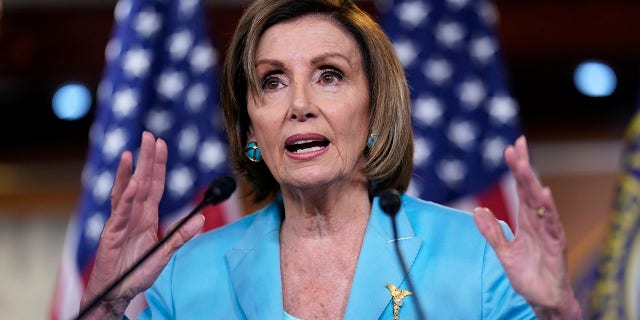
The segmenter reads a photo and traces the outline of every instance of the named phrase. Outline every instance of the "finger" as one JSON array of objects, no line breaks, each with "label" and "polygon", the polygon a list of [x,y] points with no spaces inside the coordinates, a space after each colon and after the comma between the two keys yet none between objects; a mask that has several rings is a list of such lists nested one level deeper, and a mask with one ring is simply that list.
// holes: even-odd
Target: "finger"
[{"label": "finger", "polygon": [[[156,145],[154,136],[148,131],[144,131],[142,136],[139,153],[137,158],[135,171],[132,178],[137,180],[140,184],[148,184],[151,178],[153,172],[153,168],[156,150],[155,151]],[[141,189],[146,189],[147,185],[140,185]]]},{"label": "finger", "polygon": [[[168,261],[175,252],[183,245],[197,235],[204,225],[205,219],[204,215],[198,214],[189,219],[173,234],[164,247],[162,257]],[[183,221],[179,221],[169,228],[169,231],[173,229]]]},{"label": "finger", "polygon": [[497,254],[501,252],[508,246],[509,242],[505,236],[503,230],[498,221],[489,209],[485,208],[475,208],[473,216],[475,224],[480,232]]},{"label": "finger", "polygon": [[145,131],[142,135],[142,139],[136,167],[136,168],[131,179],[137,181],[139,185],[134,202],[133,211],[143,213],[143,214],[138,215],[139,219],[146,219],[146,215],[144,213],[152,213],[145,210],[146,209],[145,204],[149,196],[154,163],[155,161],[156,146],[155,139],[150,132]]},{"label": "finger", "polygon": [[[117,207],[112,209],[112,213],[111,215],[105,224],[104,230],[111,231],[115,233],[125,229],[127,226],[131,215],[134,202],[138,188],[137,182],[132,180],[128,183],[119,200]],[[103,231],[103,236],[105,233]]]},{"label": "finger", "polygon": [[514,146],[511,146],[505,150],[505,159],[516,181],[518,189],[518,193],[521,202],[527,205],[529,209],[538,208],[543,205],[543,199],[542,192],[543,188],[535,173],[534,173],[530,163],[525,138],[521,136],[516,142]]},{"label": "finger", "polygon": [[168,155],[167,144],[161,139],[157,139],[155,143],[155,154],[153,166],[149,196],[149,200],[147,204],[148,208],[156,210],[161,200],[164,191],[166,175],[166,167]]},{"label": "finger", "polygon": [[116,175],[113,187],[111,193],[111,208],[114,209],[116,208],[125,189],[131,178],[132,172],[132,156],[130,151],[126,151],[122,153],[121,158],[119,164],[117,168]]},{"label": "finger", "polygon": [[544,188],[543,193],[543,197],[545,212],[544,216],[541,217],[544,222],[545,228],[549,236],[556,241],[560,241],[564,242],[565,237],[564,230],[561,220],[559,215],[550,189],[548,188]]}]

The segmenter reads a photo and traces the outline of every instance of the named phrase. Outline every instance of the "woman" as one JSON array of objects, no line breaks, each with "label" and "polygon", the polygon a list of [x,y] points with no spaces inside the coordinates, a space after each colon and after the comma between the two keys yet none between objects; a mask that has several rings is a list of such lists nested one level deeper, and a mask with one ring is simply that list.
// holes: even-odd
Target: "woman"
[{"label": "woman", "polygon": [[[276,198],[262,210],[235,223],[200,236],[183,247],[203,226],[203,217],[191,219],[165,247],[109,294],[91,314],[91,318],[122,318],[126,306],[137,293],[147,290],[148,307],[141,318],[310,319],[369,319],[416,318],[424,314],[432,319],[500,319],[543,318],[580,319],[580,310],[569,285],[563,231],[549,190],[541,186],[531,171],[524,137],[505,150],[505,158],[517,181],[520,200],[518,236],[509,242],[510,231],[499,224],[487,209],[477,209],[473,216],[404,195],[397,218],[399,237],[393,238],[391,219],[381,211],[376,191],[391,188],[404,192],[410,179],[413,153],[410,126],[410,102],[405,76],[388,40],[375,22],[349,1],[323,0],[259,0],[249,7],[241,19],[225,61],[222,101],[235,170],[253,186],[256,202],[275,194]],[[164,142],[144,133],[136,171],[131,175],[132,157],[128,151],[122,155],[112,193],[112,214],[103,231],[94,270],[82,301],[85,305],[157,241],[157,207],[163,191],[167,150]],[[401,248],[413,286],[409,288],[394,246],[396,241]]]}]

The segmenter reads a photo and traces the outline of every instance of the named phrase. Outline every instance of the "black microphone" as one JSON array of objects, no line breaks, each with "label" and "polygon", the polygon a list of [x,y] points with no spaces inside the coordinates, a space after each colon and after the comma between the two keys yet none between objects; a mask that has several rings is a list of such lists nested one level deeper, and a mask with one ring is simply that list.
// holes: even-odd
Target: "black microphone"
[{"label": "black microphone", "polygon": [[235,180],[229,176],[223,176],[213,180],[205,193],[202,201],[172,229],[157,243],[133,265],[100,294],[93,299],[90,304],[80,312],[76,319],[80,319],[88,314],[106,295],[123,281],[128,276],[134,271],[155,252],[169,239],[191,218],[205,207],[209,205],[217,204],[229,198],[236,188]]},{"label": "black microphone", "polygon": [[399,242],[397,228],[396,219],[395,219],[401,205],[401,194],[395,189],[386,189],[379,193],[379,204],[382,210],[391,217],[393,230],[394,246],[401,263],[400,263],[407,281],[408,288],[413,290],[414,297],[418,314],[418,319],[427,319],[422,309],[422,306],[419,301],[417,293],[417,289],[413,284],[406,264],[398,243]]}]

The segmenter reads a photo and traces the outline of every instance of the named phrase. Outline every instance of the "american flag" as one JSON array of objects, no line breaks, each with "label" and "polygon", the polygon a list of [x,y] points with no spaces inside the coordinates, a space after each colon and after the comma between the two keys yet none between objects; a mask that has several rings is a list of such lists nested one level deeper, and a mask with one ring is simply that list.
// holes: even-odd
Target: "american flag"
[{"label": "american flag", "polygon": [[415,145],[414,160],[415,171],[408,192],[424,199],[446,204],[466,210],[471,210],[476,206],[487,206],[501,219],[513,226],[517,203],[513,181],[503,160],[503,150],[508,144],[513,143],[519,134],[518,107],[516,101],[511,96],[501,59],[499,45],[494,30],[497,19],[497,12],[490,2],[483,0],[389,0],[378,3],[382,13],[381,25],[390,38],[406,72],[411,91]]},{"label": "american flag", "polygon": [[[223,135],[219,102],[217,53],[207,38],[203,4],[198,0],[120,0],[115,7],[115,22],[112,36],[105,49],[105,71],[99,86],[95,119],[89,134],[90,146],[82,177],[82,192],[77,210],[68,227],[59,274],[51,308],[51,319],[69,319],[76,316],[79,310],[79,302],[92,268],[100,234],[110,212],[110,194],[120,154],[125,150],[137,151],[143,129],[150,131],[167,142],[169,153],[165,193],[160,204],[160,233],[190,210],[200,198],[210,181],[217,176],[230,173],[227,164],[227,146]],[[207,210],[207,224],[204,229],[210,229],[235,219],[234,213],[238,213],[237,203],[232,200]],[[145,302],[138,298],[128,312],[129,316]]]}]

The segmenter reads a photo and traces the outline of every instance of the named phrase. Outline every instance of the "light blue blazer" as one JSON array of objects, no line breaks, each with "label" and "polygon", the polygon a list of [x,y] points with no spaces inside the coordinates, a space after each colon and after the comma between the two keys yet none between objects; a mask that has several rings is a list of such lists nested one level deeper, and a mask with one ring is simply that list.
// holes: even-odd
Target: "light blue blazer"
[{"label": "light blue blazer", "polygon": [[[494,252],[478,231],[470,214],[404,195],[402,206],[397,216],[398,238],[394,240],[391,220],[379,207],[377,197],[373,202],[371,215],[360,254],[344,319],[393,319],[393,305],[387,282],[407,290],[407,283],[394,247],[395,241],[399,244],[415,288],[409,290],[416,294],[405,297],[399,312],[399,319],[418,319],[418,303],[429,319],[535,319],[533,311],[523,298],[513,290]],[[146,293],[148,306],[138,318],[145,319],[284,319],[281,282],[279,234],[282,217],[282,199],[276,199],[263,209],[234,223],[199,236],[188,243],[176,253],[155,283]],[[511,235],[505,225],[506,234]]]}]

